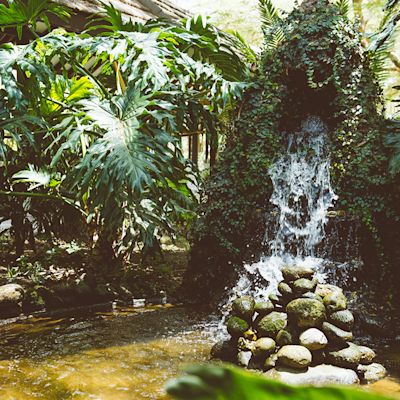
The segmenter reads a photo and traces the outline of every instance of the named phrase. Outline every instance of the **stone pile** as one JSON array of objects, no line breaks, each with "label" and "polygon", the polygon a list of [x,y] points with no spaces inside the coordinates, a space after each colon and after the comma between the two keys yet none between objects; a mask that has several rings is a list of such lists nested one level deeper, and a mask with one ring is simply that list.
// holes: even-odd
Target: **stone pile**
[{"label": "stone pile", "polygon": [[292,383],[325,384],[329,383],[350,384],[375,381],[384,377],[386,373],[385,367],[373,362],[376,355],[372,349],[352,343],[354,319],[353,314],[347,308],[347,300],[341,288],[333,285],[319,284],[312,269],[305,267],[288,267],[282,269],[284,280],[278,284],[279,295],[270,295],[268,299],[257,301],[250,296],[239,297],[231,304],[231,313],[225,324],[232,339],[218,342],[211,351],[212,357],[236,363],[246,368],[263,370],[270,376]]}]

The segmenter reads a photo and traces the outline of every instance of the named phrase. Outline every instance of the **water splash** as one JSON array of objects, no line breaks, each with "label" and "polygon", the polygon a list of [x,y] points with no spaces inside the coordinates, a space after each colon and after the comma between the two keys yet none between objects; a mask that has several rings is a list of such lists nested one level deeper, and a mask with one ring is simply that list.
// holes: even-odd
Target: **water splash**
[{"label": "water splash", "polygon": [[270,215],[275,216],[273,233],[266,237],[265,241],[269,250],[258,262],[245,265],[243,273],[231,293],[228,304],[239,294],[251,294],[257,298],[265,297],[277,290],[278,283],[282,280],[281,268],[286,265],[297,266],[308,266],[315,270],[320,281],[324,282],[324,259],[316,257],[317,247],[325,237],[325,226],[328,220],[327,215],[328,210],[333,206],[337,197],[332,188],[330,177],[330,159],[328,149],[328,128],[319,117],[311,116],[303,121],[300,131],[289,135],[287,151],[270,169],[269,173],[273,187],[273,192],[270,201],[274,207]]}]

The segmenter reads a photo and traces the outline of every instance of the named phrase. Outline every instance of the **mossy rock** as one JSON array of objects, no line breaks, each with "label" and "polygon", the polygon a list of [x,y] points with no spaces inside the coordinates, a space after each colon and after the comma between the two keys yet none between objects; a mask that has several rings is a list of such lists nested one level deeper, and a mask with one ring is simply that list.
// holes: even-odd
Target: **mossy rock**
[{"label": "mossy rock", "polygon": [[342,329],[347,331],[351,331],[353,329],[354,323],[354,317],[350,310],[340,310],[330,314],[329,318],[329,322],[333,323],[336,326]]},{"label": "mossy rock", "polygon": [[346,331],[341,329],[330,323],[326,322],[325,321],[322,325],[322,330],[331,342],[342,344],[353,340],[353,336],[352,332]]},{"label": "mossy rock", "polygon": [[315,279],[309,280],[311,279],[304,278],[300,278],[293,282],[292,285],[295,295],[299,296],[307,292],[313,292],[315,289],[317,285],[318,281]]},{"label": "mossy rock", "polygon": [[284,266],[281,270],[285,281],[290,281],[288,282],[294,281],[298,279],[305,278],[312,278],[314,275],[314,270],[311,268],[303,266]]},{"label": "mossy rock", "polygon": [[360,350],[358,346],[352,343],[347,343],[347,347],[339,350],[329,352],[328,357],[328,361],[333,365],[340,367],[354,369],[357,367],[360,362],[362,356],[362,352]]},{"label": "mossy rock", "polygon": [[255,303],[255,305],[254,309],[260,316],[264,316],[268,314],[274,310],[274,305],[271,300],[267,300],[265,301],[260,301]]},{"label": "mossy rock", "polygon": [[248,321],[251,321],[253,315],[255,311],[255,300],[250,296],[244,296],[237,298],[232,304],[232,308],[235,315],[239,317]]},{"label": "mossy rock", "polygon": [[293,297],[293,291],[291,287],[286,283],[284,282],[280,282],[278,285],[278,290],[283,297],[288,298]]},{"label": "mossy rock", "polygon": [[327,310],[330,314],[339,311],[345,310],[347,307],[347,300],[345,296],[342,292],[334,291],[327,295],[323,298],[323,302]]},{"label": "mossy rock", "polygon": [[313,299],[304,298],[300,298],[292,301],[287,305],[286,310],[289,315],[294,318],[296,322],[299,327],[304,328],[318,327],[325,321],[326,317],[324,304],[317,300]]},{"label": "mossy rock", "polygon": [[279,331],[276,337],[276,341],[279,346],[294,344],[295,340],[293,333],[291,332],[287,329],[284,329]]},{"label": "mossy rock", "polygon": [[256,325],[256,329],[259,337],[268,337],[275,338],[280,330],[284,329],[287,325],[287,321],[288,321],[286,313],[278,312],[274,311],[267,315],[257,321]]},{"label": "mossy rock", "polygon": [[227,329],[229,334],[233,337],[239,337],[245,333],[249,328],[249,326],[248,322],[241,318],[234,316],[233,316],[228,319],[227,324]]},{"label": "mossy rock", "polygon": [[314,292],[306,292],[301,295],[301,298],[307,298],[317,300],[323,303],[323,298]]}]

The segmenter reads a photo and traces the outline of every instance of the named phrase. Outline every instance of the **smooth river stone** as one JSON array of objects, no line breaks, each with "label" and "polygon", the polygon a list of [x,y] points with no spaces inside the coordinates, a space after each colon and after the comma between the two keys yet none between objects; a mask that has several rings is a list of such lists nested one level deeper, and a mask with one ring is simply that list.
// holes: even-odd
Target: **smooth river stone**
[{"label": "smooth river stone", "polygon": [[266,357],[272,354],[274,351],[276,347],[276,343],[273,339],[269,338],[261,338],[254,342],[254,347],[252,351],[253,355],[256,357]]},{"label": "smooth river stone", "polygon": [[339,367],[350,368],[356,368],[360,362],[362,355],[361,351],[360,351],[358,346],[352,343],[347,343],[348,347],[346,347],[340,350],[334,351],[329,352],[328,358],[331,364]]},{"label": "smooth river stone", "polygon": [[301,278],[292,283],[293,290],[296,296],[301,296],[303,293],[312,292],[315,290],[317,283],[318,283],[316,279],[310,280],[311,279]]},{"label": "smooth river stone", "polygon": [[349,342],[353,340],[353,336],[352,332],[345,331],[337,327],[330,323],[326,322],[325,321],[322,325],[322,330],[328,338],[328,339],[333,341],[334,342],[343,344],[347,342]]},{"label": "smooth river stone", "polygon": [[266,377],[279,380],[285,383],[293,385],[311,385],[315,386],[336,385],[353,385],[359,383],[359,379],[355,371],[334,366],[322,364],[314,367],[310,367],[304,372],[295,371],[288,369],[278,368],[274,368],[264,374]]},{"label": "smooth river stone", "polygon": [[249,296],[243,296],[234,300],[233,305],[232,303],[232,308],[235,315],[245,320],[250,321],[254,313],[255,309],[255,302],[253,298]]},{"label": "smooth river stone", "polygon": [[332,313],[329,317],[329,322],[333,323],[336,326],[342,329],[347,331],[351,331],[353,329],[354,323],[354,317],[352,313],[348,310],[342,310]]},{"label": "smooth river stone", "polygon": [[286,367],[297,369],[303,369],[307,367],[311,364],[312,359],[312,355],[310,351],[306,348],[302,346],[298,345],[287,345],[282,347],[277,353],[277,364]]},{"label": "smooth river stone", "polygon": [[314,328],[310,328],[302,333],[299,338],[300,344],[305,347],[312,351],[319,350],[320,350],[326,347],[328,343],[328,340],[324,333],[318,329]]},{"label": "smooth river stone", "polygon": [[368,383],[370,383],[378,381],[382,379],[387,375],[387,371],[383,365],[376,363],[372,363],[374,364],[366,365],[359,365],[357,369],[358,371],[362,376],[364,380]]}]

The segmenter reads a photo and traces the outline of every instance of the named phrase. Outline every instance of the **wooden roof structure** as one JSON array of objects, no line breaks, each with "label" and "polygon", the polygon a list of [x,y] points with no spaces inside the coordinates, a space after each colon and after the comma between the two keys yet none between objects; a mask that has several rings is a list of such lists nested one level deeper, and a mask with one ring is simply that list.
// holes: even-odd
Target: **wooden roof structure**
[{"label": "wooden roof structure", "polygon": [[[177,20],[191,16],[189,12],[177,6],[171,0],[109,0],[108,2],[113,5],[116,9],[121,11],[123,15],[126,19],[132,19],[133,21],[144,22],[150,19],[159,18],[163,18],[173,20]],[[90,17],[98,13],[102,8],[102,3],[98,0],[52,0],[70,8],[79,16],[84,17]]]},{"label": "wooden roof structure", "polygon": [[[188,11],[181,8],[176,5],[170,0],[103,0],[104,3],[109,3],[122,13],[123,18],[137,22],[145,22],[151,19],[162,18],[175,21],[192,16]],[[49,16],[52,27],[62,27],[69,31],[77,32],[82,32],[85,28],[87,24],[95,15],[100,13],[103,8],[101,0],[53,0],[53,2],[66,6],[72,11],[72,17],[65,21],[53,16]],[[6,29],[4,33],[0,32],[0,43],[4,43],[10,41],[16,41],[22,43],[28,42],[31,37],[30,33],[24,30],[22,40],[17,39],[15,29]],[[37,27],[39,33],[45,33],[46,28],[42,23]],[[5,0],[0,0],[2,4],[6,3]]]}]

